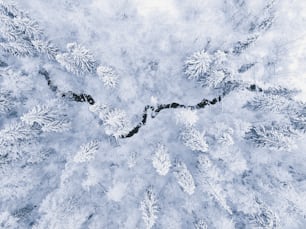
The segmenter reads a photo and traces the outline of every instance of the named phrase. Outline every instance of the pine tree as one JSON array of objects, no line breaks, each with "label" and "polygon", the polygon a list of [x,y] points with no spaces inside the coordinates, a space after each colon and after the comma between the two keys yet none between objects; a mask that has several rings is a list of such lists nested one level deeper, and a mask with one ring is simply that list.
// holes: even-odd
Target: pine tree
[{"label": "pine tree", "polygon": [[38,133],[37,131],[24,123],[20,122],[13,122],[5,126],[5,128],[0,131],[0,137],[1,135],[0,142],[0,147],[4,147],[8,146],[21,144],[23,142],[28,141],[34,138]]},{"label": "pine tree", "polygon": [[20,15],[20,11],[17,8],[13,1],[9,0],[0,0],[0,9],[1,13],[7,16],[11,17],[15,17],[19,15]]},{"label": "pine tree", "polygon": [[275,94],[271,94],[261,93],[253,98],[250,102],[249,100],[245,106],[245,107],[251,110],[255,111],[274,112],[282,112],[287,108],[289,107],[290,103],[292,103],[293,102],[287,99],[282,96]]},{"label": "pine tree", "polygon": [[276,95],[281,96],[290,100],[293,100],[294,98],[300,91],[296,89],[289,89],[285,87],[278,86],[276,87],[269,87],[268,89],[264,90],[264,93],[268,95]]},{"label": "pine tree", "polygon": [[12,20],[12,26],[15,30],[15,33],[19,34],[19,36],[23,36],[25,38],[23,39],[28,39],[30,40],[39,38],[42,36],[42,32],[37,22],[25,16],[26,17],[17,17],[13,19]]},{"label": "pine tree", "polygon": [[294,100],[294,96],[299,92],[297,90],[280,87],[271,87],[264,90],[262,89],[250,102],[249,100],[244,107],[252,111],[272,112],[282,116],[284,123],[276,122],[274,121],[268,124],[264,122],[255,125],[246,133],[245,138],[253,142],[257,147],[266,147],[272,149],[290,150],[295,146],[293,136],[297,136],[299,130],[300,131],[304,132],[305,126],[305,104],[301,102]]},{"label": "pine tree", "polygon": [[158,209],[157,200],[155,195],[153,192],[152,187],[150,187],[146,190],[144,199],[141,201],[140,208],[142,212],[142,218],[145,224],[145,227],[148,229],[152,228],[156,222],[156,221],[158,217],[157,215],[159,211]]},{"label": "pine tree", "polygon": [[15,56],[32,56],[36,55],[36,51],[31,41],[36,39],[40,39],[42,36],[42,32],[37,22],[29,18],[25,13],[18,11],[14,5],[10,4],[1,3],[0,5],[2,10],[0,10],[0,19],[2,23],[0,26],[1,37],[2,37],[0,44],[0,50]]},{"label": "pine tree", "polygon": [[2,23],[0,26],[1,35],[2,41],[15,41],[20,37],[17,35],[20,35],[18,31],[17,29],[16,31],[14,24],[14,20],[6,15],[1,15],[0,13],[0,19]]},{"label": "pine tree", "polygon": [[204,50],[196,52],[186,59],[185,64],[185,73],[188,79],[193,79],[198,81],[202,86],[215,88],[228,77],[230,73],[227,67],[227,54],[220,50],[210,53]]},{"label": "pine tree", "polygon": [[213,163],[208,156],[204,154],[200,154],[198,157],[198,166],[200,178],[202,183],[207,184],[207,187],[206,192],[210,193],[213,196],[217,203],[231,215],[233,214],[232,210],[230,208],[227,203],[225,198],[222,193],[222,187],[217,183],[219,183],[221,174],[213,164]]},{"label": "pine tree", "polygon": [[93,214],[94,210],[90,205],[95,205],[89,198],[88,199],[82,189],[79,190],[79,186],[65,186],[59,188],[54,192],[51,193],[45,198],[41,204],[40,212],[42,216],[36,224],[31,228],[35,229],[48,228],[61,229],[65,224],[65,227],[70,229],[75,228],[81,228],[83,224],[85,224],[92,214]]},{"label": "pine tree", "polygon": [[99,77],[102,81],[105,87],[110,88],[115,88],[117,86],[118,82],[118,76],[115,72],[113,68],[105,66],[99,66],[97,69],[97,73]]},{"label": "pine tree", "polygon": [[38,105],[34,107],[33,106],[32,110],[25,114],[21,117],[21,120],[29,125],[38,124],[44,132],[62,132],[66,131],[70,129],[70,122],[68,118],[62,112],[57,106],[52,105]]},{"label": "pine tree", "polygon": [[73,160],[75,161],[73,162],[80,163],[87,162],[93,159],[94,159],[95,155],[99,148],[99,142],[95,140],[93,140],[86,144],[81,145],[80,147],[80,151],[78,151]]},{"label": "pine tree", "polygon": [[193,79],[198,80],[208,75],[208,72],[209,74],[211,64],[213,61],[210,54],[204,50],[203,50],[193,53],[190,57],[189,56],[185,62],[185,75],[186,73],[188,79]]},{"label": "pine tree", "polygon": [[182,189],[185,192],[189,195],[191,195],[194,193],[195,189],[195,185],[194,180],[192,176],[185,163],[181,162],[177,162],[175,166],[174,176],[175,176],[179,185]]},{"label": "pine tree", "polygon": [[[184,64],[184,72],[187,78],[195,81],[205,88],[202,92],[193,94],[205,97],[215,93],[225,106],[222,112],[212,109],[205,120],[200,120],[196,112],[207,112],[207,109],[197,110],[199,106],[185,106],[193,109],[176,109],[176,120],[182,129],[180,139],[185,146],[196,153],[182,156],[189,162],[179,162],[174,165],[173,174],[179,186],[168,185],[173,180],[166,176],[171,168],[171,155],[182,152],[170,152],[166,146],[160,145],[155,148],[151,160],[156,173],[152,173],[152,165],[144,164],[150,137],[160,134],[173,145],[176,138],[171,130],[164,133],[159,130],[159,123],[142,143],[137,137],[118,141],[117,148],[100,131],[84,125],[84,134],[79,135],[82,123],[74,122],[77,128],[56,138],[56,134],[46,134],[42,132],[62,132],[71,128],[70,119],[85,118],[87,124],[103,128],[106,134],[118,139],[132,130],[127,114],[123,110],[98,103],[90,103],[89,110],[97,115],[101,120],[86,116],[86,110],[75,108],[82,105],[65,100],[71,109],[67,110],[59,101],[35,105],[37,95],[40,101],[62,95],[60,89],[82,87],[77,89],[96,96],[97,88],[90,85],[100,79],[105,87],[113,89],[118,85],[118,74],[113,67],[99,66],[90,51],[77,43],[67,44],[67,51],[63,52],[44,36],[37,22],[18,9],[8,0],[0,0],[0,118],[0,200],[0,228],[57,228],[139,228],[139,209],[134,206],[140,204],[144,228],[158,227],[173,228],[193,227],[197,229],[215,228],[276,228],[277,215],[289,217],[295,228],[305,224],[304,195],[302,163],[298,162],[302,156],[295,154],[285,160],[278,160],[291,150],[299,135],[306,132],[306,107],[304,103],[295,100],[296,90],[281,87],[261,88],[249,82],[254,79],[249,75],[256,74],[256,81],[263,84],[258,79],[265,76],[251,71],[255,68],[270,64],[256,50],[256,42],[265,40],[264,33],[274,24],[274,0],[268,2],[258,15],[253,14],[257,9],[247,7],[253,4],[243,0],[227,0],[223,2],[226,6],[231,4],[236,6],[230,16],[235,36],[241,36],[238,41],[231,41],[232,36],[221,46],[219,39],[215,43],[217,47],[207,47],[188,56]],[[82,79],[67,81],[62,77],[53,82],[52,76],[41,87],[36,70],[45,65],[57,74],[62,71],[56,67],[54,60],[71,73],[78,75],[94,74],[98,76],[87,82]],[[155,182],[158,175],[158,192],[163,192],[163,217],[166,225],[157,223],[159,216],[158,197],[149,186],[142,201],[136,199],[148,179]],[[164,104],[157,104],[157,99],[152,99],[151,105],[147,106],[142,120],[136,129],[154,118]],[[247,147],[251,144],[281,152],[269,155],[258,163],[258,158],[249,153]],[[75,142],[86,135],[99,136],[99,142],[95,140],[81,145],[79,150],[71,157],[70,150]],[[136,81],[153,92],[158,97],[163,90],[146,84],[151,81],[145,78]],[[154,69],[155,79],[164,79],[157,73],[164,73],[164,68],[157,72],[158,60],[145,59]],[[189,214],[194,210],[207,214],[207,222],[202,218],[196,218],[193,223]],[[268,204],[247,200],[253,195],[264,199]],[[206,135],[197,129],[197,122],[205,123]],[[132,71],[141,77],[145,72],[137,65]],[[245,103],[246,97],[256,95],[243,106],[250,111],[241,110],[239,105]],[[97,155],[102,143],[105,154],[102,161]],[[253,155],[264,154],[265,150],[252,147]],[[125,193],[123,198],[108,198],[111,191],[115,195]],[[203,192],[208,193],[216,203],[203,198]],[[192,166],[195,161],[192,156],[197,155],[197,174]],[[246,142],[239,141],[247,127],[251,126],[244,136]],[[54,82],[61,82],[57,90],[52,89]],[[24,69],[14,72],[10,65]],[[176,107],[175,103],[163,106],[171,109]],[[51,93],[40,93],[49,86]],[[268,116],[278,122],[263,120]],[[220,3],[213,6],[221,5],[224,12],[229,10]],[[34,107],[20,117],[33,103]],[[195,180],[200,187],[195,193]],[[217,129],[210,128],[217,121]],[[69,91],[71,97],[79,95]],[[255,50],[247,52],[251,45]],[[176,193],[178,187],[184,191]],[[189,89],[185,86],[177,89]],[[224,128],[220,120],[226,123]],[[125,63],[133,63],[134,59]],[[113,102],[118,98],[114,95]],[[282,168],[276,171],[272,168]]]},{"label": "pine tree", "polygon": [[234,131],[231,127],[227,126],[225,123],[221,122],[217,122],[215,125],[215,127],[209,132],[213,132],[214,134],[214,138],[216,141],[216,143],[217,147],[228,146],[234,145],[234,141],[233,137]]},{"label": "pine tree", "polygon": [[11,97],[10,92],[6,91],[0,91],[0,114],[6,114],[10,112],[14,109],[14,105],[12,95]]},{"label": "pine tree", "polygon": [[106,134],[113,136],[116,138],[118,138],[123,135],[128,133],[129,132],[131,128],[130,126],[131,126],[126,114],[123,110],[117,109],[112,109],[108,112],[106,113],[102,120],[103,120],[103,125],[105,129]]},{"label": "pine tree", "polygon": [[168,152],[168,150],[165,146],[160,144],[161,145],[158,145],[153,156],[152,161],[153,166],[156,170],[159,175],[164,176],[167,174],[171,165],[170,156]]},{"label": "pine tree", "polygon": [[80,45],[76,43],[70,43],[68,44],[67,45],[67,52],[63,53],[60,53],[56,55],[56,60],[68,71],[73,73],[74,74],[78,75],[82,75],[96,71],[97,64],[95,60],[93,55],[87,49]]},{"label": "pine tree", "polygon": [[0,42],[0,50],[2,49],[3,51],[8,53],[14,56],[24,57],[27,56],[34,56],[36,53],[36,51],[31,43],[27,41],[10,41],[6,43]]},{"label": "pine tree", "polygon": [[183,144],[189,148],[194,151],[198,151],[205,152],[208,150],[208,146],[205,139],[204,134],[205,133],[202,133],[193,127],[187,127],[189,128],[185,128],[181,133],[180,136],[183,142]]},{"label": "pine tree", "polygon": [[195,221],[194,224],[194,228],[197,229],[207,229],[208,227],[206,221],[203,219],[199,219]]},{"label": "pine tree", "polygon": [[292,136],[296,135],[293,129],[289,126],[285,124],[281,124],[276,122],[272,122],[272,123],[268,125],[264,125],[252,126],[250,130],[245,134],[245,138],[255,144],[255,146],[260,147],[266,147],[270,149],[289,150],[295,147],[295,144],[293,138],[292,140]]},{"label": "pine tree", "polygon": [[37,52],[42,54],[46,54],[49,59],[51,60],[55,60],[56,55],[58,54],[59,50],[51,41],[47,41],[39,39],[35,40],[33,40],[32,43],[34,47],[37,51]]},{"label": "pine tree", "polygon": [[232,136],[232,132],[231,131],[227,131],[229,132],[225,132],[221,134],[223,135],[219,136],[218,140],[217,140],[219,144],[227,146],[234,145],[234,141]]}]

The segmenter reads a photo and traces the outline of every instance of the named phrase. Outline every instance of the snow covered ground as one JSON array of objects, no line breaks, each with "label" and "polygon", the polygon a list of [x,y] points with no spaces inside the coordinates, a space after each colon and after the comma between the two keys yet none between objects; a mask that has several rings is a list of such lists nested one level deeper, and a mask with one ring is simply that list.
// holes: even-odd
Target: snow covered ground
[{"label": "snow covered ground", "polygon": [[306,227],[306,64],[306,4],[301,0],[259,0],[255,1],[235,0],[73,0],[15,0],[16,6],[7,0],[0,1],[0,228],[71,229],[162,228],[185,229],[275,228],[302,229]]}]

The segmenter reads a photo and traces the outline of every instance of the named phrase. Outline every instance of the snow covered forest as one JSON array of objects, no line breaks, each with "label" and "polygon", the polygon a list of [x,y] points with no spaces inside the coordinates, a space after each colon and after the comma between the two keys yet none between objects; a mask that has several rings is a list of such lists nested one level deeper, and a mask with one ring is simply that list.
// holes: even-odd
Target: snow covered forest
[{"label": "snow covered forest", "polygon": [[304,0],[96,0],[0,0],[0,228],[7,229],[260,229],[306,229],[306,9]]}]

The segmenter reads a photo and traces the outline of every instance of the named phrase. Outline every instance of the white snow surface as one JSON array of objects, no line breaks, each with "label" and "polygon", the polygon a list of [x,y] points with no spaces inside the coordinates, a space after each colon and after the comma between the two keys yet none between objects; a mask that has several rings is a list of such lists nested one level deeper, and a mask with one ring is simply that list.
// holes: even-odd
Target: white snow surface
[{"label": "white snow surface", "polygon": [[[67,44],[75,42],[88,50],[97,61],[83,74],[75,74],[43,54],[19,57],[11,55],[0,49],[0,67],[2,60],[9,65],[0,69],[0,228],[71,229],[134,229],[149,228],[174,229],[205,228],[222,229],[233,228],[240,229],[263,228],[304,229],[306,224],[306,54],[306,4],[301,0],[259,0],[255,1],[235,0],[15,0],[16,7],[38,23],[46,40],[51,41],[58,49],[59,54],[65,53]],[[222,63],[214,63],[209,78],[220,72],[229,75],[228,80],[241,82],[245,85],[255,84],[264,89],[282,87],[300,91],[291,98],[277,94],[272,99],[289,102],[280,109],[249,109],[246,104],[262,92],[247,90],[245,86],[222,97],[222,101],[201,109],[178,108],[161,110],[155,118],[149,108],[146,122],[134,136],[126,138],[119,137],[141,122],[145,105],[155,106],[176,102],[185,105],[195,105],[204,99],[212,99],[222,94],[215,86],[203,87],[197,80],[188,78],[185,73],[187,59],[195,53],[203,50],[210,56],[219,51],[228,53]],[[244,137],[251,127],[271,124],[276,133],[272,141],[289,142],[281,147],[268,147],[271,140],[261,147]],[[53,105],[52,122],[56,126],[45,132],[43,126],[31,119],[31,124],[22,122],[27,113],[36,115],[34,106]],[[95,71],[95,64],[114,71],[116,83],[108,88]],[[60,93],[69,91],[91,95],[95,102],[95,107],[86,102],[76,102],[62,97]],[[254,35],[258,35],[257,39],[239,55],[234,55],[232,51],[234,45]],[[154,193],[154,209],[153,217],[141,204],[148,189]],[[165,146],[167,155],[163,155],[164,170],[160,172],[152,160],[156,160],[156,148],[161,145]],[[188,128],[200,133],[203,142],[200,148],[197,139],[188,138],[188,145],[182,138],[182,133],[188,133]],[[43,76],[37,72],[44,68],[49,74],[52,83],[58,87],[56,92],[51,90]],[[272,14],[272,26],[265,30],[255,26],[265,18]],[[294,110],[305,113],[296,121],[303,124],[305,129],[293,127]],[[63,125],[54,121],[57,115],[70,125],[64,131],[55,131]],[[237,71],[244,64],[255,64],[244,72]],[[41,113],[46,123],[51,123],[48,114]],[[179,163],[184,165],[184,172],[176,170]],[[150,218],[150,227],[143,219],[144,214]],[[0,0],[1,6],[12,1]],[[0,43],[3,35],[0,29]]]}]

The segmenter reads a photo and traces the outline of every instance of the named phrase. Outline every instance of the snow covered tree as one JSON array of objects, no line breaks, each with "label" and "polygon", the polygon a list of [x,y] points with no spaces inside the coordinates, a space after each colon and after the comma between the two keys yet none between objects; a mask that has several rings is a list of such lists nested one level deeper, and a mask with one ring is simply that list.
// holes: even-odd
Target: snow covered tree
[{"label": "snow covered tree", "polygon": [[205,133],[202,133],[195,128],[193,127],[187,127],[181,132],[180,136],[182,140],[184,145],[191,149],[191,150],[196,151],[206,152],[208,149],[208,145],[204,137]]},{"label": "snow covered tree", "polygon": [[68,71],[73,73],[74,74],[79,75],[83,75],[88,73],[92,73],[96,71],[97,64],[95,59],[93,55],[85,48],[79,44],[75,43],[68,43],[67,46],[67,52],[63,53],[60,53],[56,55],[56,60]]},{"label": "snow covered tree", "polygon": [[116,138],[118,138],[123,135],[128,133],[130,131],[131,127],[130,123],[125,112],[126,111],[124,111],[120,109],[111,109],[110,111],[106,113],[102,120],[103,121],[103,125],[105,129],[106,134],[113,136]]},{"label": "snow covered tree", "polygon": [[174,175],[176,178],[179,185],[182,189],[185,192],[189,195],[191,195],[194,193],[195,189],[195,185],[194,180],[192,176],[185,163],[180,161],[175,164],[175,168]]},{"label": "snow covered tree", "polygon": [[31,41],[42,38],[42,32],[37,22],[29,17],[24,13],[18,10],[13,4],[8,3],[1,3],[0,19],[2,23],[0,26],[0,37],[2,37],[0,44],[0,50],[9,54],[17,56],[32,56],[36,55],[36,51]]},{"label": "snow covered tree", "polygon": [[51,41],[47,41],[40,39],[36,39],[38,40],[33,40],[32,43],[34,47],[38,52],[38,53],[45,54],[46,54],[49,59],[51,60],[55,60],[55,58],[59,50]]},{"label": "snow covered tree", "polygon": [[30,42],[26,41],[10,41],[6,43],[0,43],[0,49],[4,50],[3,51],[15,56],[22,56],[20,57],[29,56],[34,56],[36,52],[33,46]]},{"label": "snow covered tree", "polygon": [[25,141],[28,141],[35,137],[38,132],[34,129],[24,123],[20,122],[13,122],[11,123],[4,127],[6,128],[1,129],[0,133],[1,135],[0,144],[1,148],[3,146],[17,145],[20,144]]},{"label": "snow covered tree", "polygon": [[117,86],[118,82],[118,76],[113,69],[113,68],[105,66],[99,66],[97,69],[97,73],[99,77],[103,83],[105,87],[110,88],[115,88]]},{"label": "snow covered tree", "polygon": [[204,219],[199,219],[195,221],[194,224],[194,228],[197,229],[207,229],[208,228],[207,224]]},{"label": "snow covered tree", "polygon": [[15,33],[19,35],[24,37],[24,39],[30,39],[30,40],[39,38],[42,34],[42,32],[37,22],[25,16],[23,17],[17,17],[12,19],[12,25],[10,25],[15,31]]},{"label": "snow covered tree", "polygon": [[168,173],[169,170],[171,165],[170,157],[168,151],[168,149],[163,145],[159,144],[155,150],[155,152],[153,156],[152,161],[153,166],[156,170],[159,175],[164,176]]},{"label": "snow covered tree", "polygon": [[38,229],[43,228],[49,228],[60,229],[64,224],[67,229],[80,228],[90,219],[93,213],[94,209],[89,206],[89,203],[92,204],[86,197],[81,191],[81,193],[76,190],[71,190],[72,187],[62,187],[56,192],[50,194],[43,202],[40,210],[43,214],[43,216],[32,228]]},{"label": "snow covered tree", "polygon": [[92,189],[88,188],[91,186],[90,181],[83,179],[86,177],[88,169],[88,163],[83,163],[92,160],[98,149],[98,141],[94,140],[80,146],[80,150],[66,161],[63,167],[60,168],[61,172],[60,174],[58,188],[52,192],[46,194],[40,205],[39,211],[42,215],[39,220],[38,219],[32,227],[37,229],[44,228],[54,228],[59,229],[64,225],[68,228],[80,228],[90,220],[94,213],[94,208],[98,209],[99,199],[103,198],[104,191],[98,190],[97,193],[92,196],[88,195]]},{"label": "snow covered tree", "polygon": [[74,161],[78,163],[86,162],[91,160],[94,159],[95,155],[95,154],[99,148],[99,144],[98,141],[94,140],[86,144],[81,145],[80,147],[80,151],[78,152],[77,153],[74,158]]},{"label": "snow covered tree", "polygon": [[284,97],[278,95],[272,94],[261,94],[256,96],[250,101],[249,100],[245,106],[246,107],[254,111],[274,112],[281,112],[285,110],[292,102]]},{"label": "snow covered tree", "polygon": [[10,92],[6,91],[0,91],[0,114],[6,114],[10,112],[14,109],[14,105],[12,95],[11,97]]},{"label": "snow covered tree", "polygon": [[224,80],[230,75],[227,66],[227,55],[224,51],[218,50],[213,53],[210,53],[206,50],[202,50],[196,52],[186,59],[185,64],[185,73],[188,79],[193,79],[198,81],[202,86],[206,86],[210,87],[215,88]]},{"label": "snow covered tree", "polygon": [[158,217],[157,215],[159,211],[157,203],[157,199],[154,193],[153,192],[152,187],[149,187],[145,192],[145,196],[143,200],[141,201],[140,208],[142,212],[142,218],[145,224],[145,226],[147,229],[151,229],[154,225],[155,224]]},{"label": "snow covered tree", "polygon": [[38,124],[44,132],[61,132],[66,131],[70,129],[70,122],[68,118],[67,118],[65,114],[63,114],[59,107],[50,105],[38,105],[34,107],[33,106],[32,110],[25,114],[21,117],[21,120],[29,125]]},{"label": "snow covered tree", "polygon": [[221,134],[218,136],[218,140],[217,141],[219,144],[227,146],[234,145],[234,141],[232,136],[233,134],[233,130],[231,129],[227,129],[229,130],[226,130]]},{"label": "snow covered tree", "polygon": [[115,108],[111,108],[108,106],[104,104],[97,102],[97,103],[90,107],[89,110],[94,113],[98,115],[98,117],[102,120],[104,129],[106,134],[112,136],[113,136],[117,139],[126,134],[131,130],[131,124],[127,117],[127,115],[125,111],[121,109]]},{"label": "snow covered tree", "polygon": [[[302,228],[305,224],[305,172],[303,148],[306,129],[306,111],[303,90],[304,79],[294,77],[303,74],[304,48],[303,35],[304,21],[301,13],[305,7],[301,1],[281,1],[211,0],[204,3],[185,1],[162,1],[162,8],[157,0],[149,4],[138,1],[120,1],[114,7],[110,0],[100,1],[69,1],[16,0],[31,13],[21,10],[9,0],[0,0],[0,224],[0,228],[68,229],[87,228],[91,229],[108,228],[194,228],[199,229],[216,228]],[[69,74],[86,76],[90,74],[97,77],[69,77]],[[177,157],[181,160],[176,163],[172,160]],[[290,22],[294,15],[294,27]],[[282,34],[290,34],[289,39]],[[155,145],[162,140],[163,145]],[[60,49],[66,45],[68,50]],[[99,54],[96,59],[92,53]]]},{"label": "snow covered tree", "polygon": [[198,157],[198,163],[199,175],[201,180],[199,181],[203,184],[207,184],[204,189],[207,192],[211,194],[217,203],[231,215],[233,214],[232,210],[231,210],[226,201],[226,199],[222,193],[222,186],[219,184],[221,175],[217,168],[213,165],[213,163],[208,156],[204,154],[200,154]]},{"label": "snow covered tree", "polygon": [[20,14],[20,12],[17,8],[13,1],[7,0],[1,0],[0,3],[1,14],[2,13],[10,17],[15,17]]},{"label": "snow covered tree", "polygon": [[295,147],[294,139],[291,137],[296,134],[290,126],[274,122],[270,123],[272,124],[266,125],[260,125],[251,127],[251,129],[246,133],[245,138],[246,139],[252,142],[258,147],[266,147],[272,149],[289,150]]},{"label": "snow covered tree", "polygon": [[1,27],[2,37],[7,41],[15,41],[17,40],[22,41],[26,39],[30,40],[40,36],[41,32],[37,23],[29,18],[24,16],[12,18],[10,17],[1,15],[1,20],[2,18],[3,23]]},{"label": "snow covered tree", "polygon": [[250,130],[246,132],[245,138],[253,142],[257,146],[266,147],[272,149],[290,149],[294,148],[294,136],[297,136],[299,131],[303,131],[305,127],[305,103],[295,100],[294,97],[298,92],[297,90],[280,87],[271,87],[260,91],[257,95],[247,102],[244,107],[255,112],[258,111],[268,113],[274,113],[279,115],[282,119],[282,123],[279,121],[273,121],[268,123],[261,121],[263,123],[252,126]]},{"label": "snow covered tree", "polygon": [[204,50],[202,50],[194,53],[189,57],[186,59],[185,64],[185,74],[187,75],[188,79],[193,79],[198,80],[203,77],[207,76],[210,70],[211,63],[213,62],[211,55]]}]

